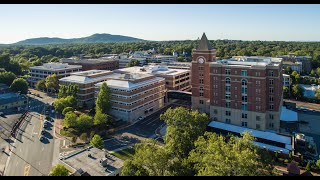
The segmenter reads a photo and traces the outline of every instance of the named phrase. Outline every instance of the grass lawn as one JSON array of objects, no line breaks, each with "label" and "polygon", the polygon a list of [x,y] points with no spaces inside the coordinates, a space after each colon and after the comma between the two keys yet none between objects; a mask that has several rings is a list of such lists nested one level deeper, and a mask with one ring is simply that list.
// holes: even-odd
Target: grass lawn
[{"label": "grass lawn", "polygon": [[132,157],[134,153],[134,149],[132,148],[128,148],[115,152],[111,153],[111,155],[113,155],[123,160],[124,160],[128,159]]}]

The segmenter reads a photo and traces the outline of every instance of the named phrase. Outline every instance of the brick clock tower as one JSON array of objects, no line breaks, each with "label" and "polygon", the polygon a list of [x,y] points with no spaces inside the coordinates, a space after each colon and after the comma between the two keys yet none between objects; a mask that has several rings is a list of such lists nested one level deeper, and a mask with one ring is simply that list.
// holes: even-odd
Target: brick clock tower
[{"label": "brick clock tower", "polygon": [[191,78],[192,90],[192,109],[194,110],[198,110],[205,113],[210,113],[210,100],[211,92],[212,86],[211,88],[210,71],[210,62],[215,62],[216,60],[216,50],[212,48],[204,32],[203,34],[200,43],[197,49],[193,49],[192,54]]}]

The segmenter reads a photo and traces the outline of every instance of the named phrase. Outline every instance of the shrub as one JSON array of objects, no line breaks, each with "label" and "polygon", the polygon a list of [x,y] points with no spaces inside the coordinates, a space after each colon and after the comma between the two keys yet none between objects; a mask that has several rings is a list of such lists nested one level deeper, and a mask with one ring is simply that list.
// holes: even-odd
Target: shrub
[{"label": "shrub", "polygon": [[309,160],[306,167],[307,172],[308,171],[312,170],[311,169],[311,165]]},{"label": "shrub", "polygon": [[87,133],[83,133],[80,135],[80,139],[85,142],[89,141],[88,140],[88,138]]}]

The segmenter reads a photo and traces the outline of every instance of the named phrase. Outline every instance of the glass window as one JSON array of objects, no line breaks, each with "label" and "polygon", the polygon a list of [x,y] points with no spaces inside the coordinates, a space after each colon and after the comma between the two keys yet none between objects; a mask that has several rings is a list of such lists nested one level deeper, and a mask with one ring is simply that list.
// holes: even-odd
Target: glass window
[{"label": "glass window", "polygon": [[242,102],[247,102],[248,99],[247,96],[242,96]]},{"label": "glass window", "polygon": [[226,115],[227,116],[231,116],[231,111],[225,111]]},{"label": "glass window", "polygon": [[226,78],[226,84],[231,84],[231,82],[230,78]]},{"label": "glass window", "polygon": [[231,95],[230,94],[226,94],[225,97],[226,100],[230,100],[231,99]]},{"label": "glass window", "polygon": [[226,123],[229,124],[231,123],[231,120],[230,119],[226,119]]},{"label": "glass window", "polygon": [[247,80],[242,80],[242,86],[247,86]]},{"label": "glass window", "polygon": [[274,80],[273,79],[269,79],[269,85],[273,85],[274,84]]},{"label": "glass window", "polygon": [[256,124],[256,129],[260,129],[260,124]]},{"label": "glass window", "polygon": [[248,110],[247,104],[242,103],[242,110],[246,110],[244,111]]},{"label": "glass window", "polygon": [[202,92],[200,92],[200,96],[204,96],[204,93]]},{"label": "glass window", "polygon": [[230,75],[231,74],[231,70],[230,69],[226,69],[225,72],[226,75]]},{"label": "glass window", "polygon": [[273,120],[274,119],[274,115],[273,114],[269,114],[269,119]]},{"label": "glass window", "polygon": [[243,94],[247,94],[247,87],[242,87],[241,90],[242,95]]},{"label": "glass window", "polygon": [[274,110],[274,105],[272,104],[269,105],[269,110]]},{"label": "glass window", "polygon": [[247,114],[246,113],[242,113],[242,118],[247,119]]},{"label": "glass window", "polygon": [[247,122],[242,122],[242,125],[240,126],[247,127]]},{"label": "glass window", "polygon": [[273,71],[269,71],[268,74],[269,76],[273,77],[274,76],[274,72]]},{"label": "glass window", "polygon": [[242,70],[241,72],[241,76],[247,76],[247,70]]},{"label": "glass window", "polygon": [[203,100],[199,100],[199,102],[200,104],[204,104],[204,101]]},{"label": "glass window", "polygon": [[226,86],[226,92],[231,92],[231,90],[230,86]]},{"label": "glass window", "polygon": [[231,103],[230,102],[226,102],[226,104],[225,102],[226,108],[230,108],[231,107]]},{"label": "glass window", "polygon": [[260,116],[256,116],[256,121],[260,121],[260,119],[261,121]]}]

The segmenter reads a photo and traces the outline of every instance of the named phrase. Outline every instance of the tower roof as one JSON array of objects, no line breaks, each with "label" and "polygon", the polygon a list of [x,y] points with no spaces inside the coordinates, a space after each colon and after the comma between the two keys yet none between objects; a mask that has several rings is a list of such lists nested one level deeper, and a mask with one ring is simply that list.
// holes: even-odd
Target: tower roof
[{"label": "tower roof", "polygon": [[205,34],[204,32],[200,41],[200,43],[197,49],[198,50],[211,50],[213,49],[210,44]]}]

